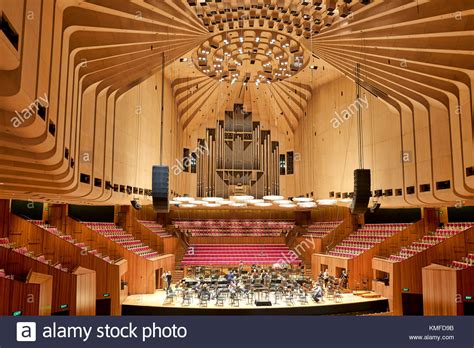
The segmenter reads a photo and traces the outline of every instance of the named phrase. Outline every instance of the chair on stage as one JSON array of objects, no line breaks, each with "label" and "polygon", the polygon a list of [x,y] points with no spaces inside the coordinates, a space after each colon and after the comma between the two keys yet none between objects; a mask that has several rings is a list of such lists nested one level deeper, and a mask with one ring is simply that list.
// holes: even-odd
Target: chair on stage
[{"label": "chair on stage", "polygon": [[278,290],[276,291],[275,292],[275,304],[278,304],[280,300],[282,300],[284,296],[283,292],[279,290]]},{"label": "chair on stage", "polygon": [[291,291],[289,292],[285,295],[285,300],[287,305],[289,306],[293,306],[294,304],[294,297],[292,292]]},{"label": "chair on stage", "polygon": [[166,293],[165,302],[163,303],[168,304],[173,304],[174,300],[174,298],[178,295],[175,292],[171,291],[167,291]]},{"label": "chair on stage", "polygon": [[252,305],[254,302],[254,293],[253,291],[249,291],[248,293],[247,291],[246,297],[247,301],[247,305]]},{"label": "chair on stage", "polygon": [[230,305],[233,307],[240,307],[240,299],[237,293],[231,293],[230,296]]},{"label": "chair on stage", "polygon": [[202,294],[199,298],[199,306],[203,307],[207,307],[210,297],[209,293],[205,293],[207,294]]},{"label": "chair on stage", "polygon": [[298,299],[300,304],[308,304],[307,294],[305,293],[301,293],[303,294],[299,294]]},{"label": "chair on stage", "polygon": [[185,291],[183,295],[183,300],[182,305],[191,305],[192,301],[192,293],[188,291]]},{"label": "chair on stage", "polygon": [[222,307],[224,306],[224,302],[226,298],[225,294],[220,294],[216,296],[216,306]]},{"label": "chair on stage", "polygon": [[334,294],[334,301],[337,303],[342,303],[343,301],[342,293],[338,290],[336,290]]}]

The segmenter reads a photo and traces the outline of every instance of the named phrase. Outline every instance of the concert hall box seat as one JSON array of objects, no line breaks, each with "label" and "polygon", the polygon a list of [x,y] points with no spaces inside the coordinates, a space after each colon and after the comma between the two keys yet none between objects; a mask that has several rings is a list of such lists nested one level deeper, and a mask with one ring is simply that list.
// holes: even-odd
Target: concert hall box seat
[{"label": "concert hall box seat", "polygon": [[333,248],[328,254],[331,255],[349,258],[353,258],[372,248],[376,245],[382,242],[407,228],[411,224],[401,223],[399,224],[367,224],[350,235]]},{"label": "concert hall box seat", "polygon": [[336,228],[341,224],[344,222],[342,221],[330,221],[328,222],[315,222],[312,224],[306,227],[306,231],[303,235],[304,237],[308,237],[323,238]]},{"label": "concert hall box seat", "polygon": [[434,232],[430,234],[424,236],[420,239],[411,243],[411,244],[400,249],[399,253],[390,255],[389,260],[395,262],[400,262],[409,258],[452,237],[460,233],[473,226],[474,226],[474,223],[449,223],[443,228],[439,228]]},{"label": "concert hall box seat", "polygon": [[266,237],[271,237],[280,236],[284,233],[291,231],[294,227],[295,223],[291,221],[263,220],[240,220],[225,219],[221,220],[180,220],[174,222],[175,227],[181,231],[197,237],[221,237],[230,236],[235,237],[239,236]]},{"label": "concert hall box seat", "polygon": [[149,230],[160,237],[168,237],[172,235],[168,233],[163,226],[153,221],[139,220],[136,221],[141,224],[147,228]]},{"label": "concert hall box seat", "polygon": [[190,246],[184,256],[182,263],[183,266],[199,265],[238,265],[241,261],[245,264],[262,264],[269,265],[281,262],[297,264],[301,261],[295,258],[294,252],[290,251],[286,245],[268,244],[238,245],[227,244],[201,244]]},{"label": "concert hall box seat", "polygon": [[84,222],[83,224],[117,244],[138,255],[148,259],[157,257],[159,253],[152,249],[141,241],[134,238],[134,236],[128,233],[113,223],[89,222]]}]

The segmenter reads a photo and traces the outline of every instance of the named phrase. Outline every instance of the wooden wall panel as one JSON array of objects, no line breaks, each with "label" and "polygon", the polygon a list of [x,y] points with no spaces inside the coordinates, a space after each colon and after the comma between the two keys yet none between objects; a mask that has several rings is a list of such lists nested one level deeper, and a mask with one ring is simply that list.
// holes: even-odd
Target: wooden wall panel
[{"label": "wooden wall panel", "polygon": [[132,252],[118,244],[90,229],[83,224],[68,217],[67,224],[67,233],[72,235],[76,239],[83,242],[106,255],[110,255],[112,259],[116,260],[123,259],[127,259],[127,272],[123,277],[128,283],[128,290],[130,294],[135,294],[154,293],[156,289],[156,284],[157,280],[155,275],[155,271],[161,268],[168,270],[174,270],[175,255],[171,254],[167,254],[168,250],[164,248],[165,254],[153,259],[146,259]]},{"label": "wooden wall panel", "polygon": [[4,278],[0,278],[0,297],[3,299],[0,302],[0,316],[11,316],[13,312],[20,311],[26,316],[36,316],[41,315],[40,307],[42,303],[34,300],[41,298],[40,291],[40,284],[29,284],[14,280]]},{"label": "wooden wall panel", "polygon": [[120,279],[124,272],[121,269],[126,266],[126,260],[122,260],[117,264],[111,264],[79,248],[57,236],[48,232],[24,219],[11,214],[11,228],[10,241],[14,242],[18,245],[23,245],[37,254],[43,254],[46,258],[60,263],[64,266],[71,270],[79,266],[97,271],[96,294],[96,299],[105,299],[104,294],[107,294],[111,301],[111,315],[121,315],[120,288]]},{"label": "wooden wall panel", "polygon": [[9,227],[10,207],[10,200],[0,199],[0,237],[7,237],[9,232]]},{"label": "wooden wall panel", "polygon": [[[75,275],[71,273],[65,272],[18,253],[6,248],[0,247],[0,260],[7,274],[27,275],[31,270],[38,273],[48,274],[53,276],[52,304],[52,308],[51,312],[54,313],[62,311],[60,307],[63,304],[67,304],[71,315],[76,315],[76,313],[81,313],[81,315],[95,315],[95,303],[92,309],[88,304],[85,308],[81,307],[83,303],[76,303],[77,295],[77,283],[79,275]],[[84,289],[80,296],[86,296],[95,298],[96,287],[89,287]]]},{"label": "wooden wall panel", "polygon": [[[413,256],[412,257],[398,263],[391,262],[387,259],[379,258],[374,258],[372,264],[374,275],[379,271],[389,273],[390,281],[389,287],[382,284],[377,284],[377,289],[383,293],[388,294],[393,298],[393,307],[390,309],[397,315],[401,315],[403,311],[401,301],[402,289],[407,289],[407,293],[419,294],[423,294],[422,269],[432,263],[445,264],[453,260],[459,260],[471,250],[468,246],[471,245],[474,238],[474,228],[471,228]],[[393,268],[390,264],[394,264]]]},{"label": "wooden wall panel", "polygon": [[423,310],[425,316],[456,316],[458,313],[456,299],[458,293],[457,290],[457,273],[454,269],[439,265],[433,265],[435,264],[422,268],[423,300]]},{"label": "wooden wall panel", "polygon": [[[421,221],[409,226],[404,230],[388,238],[371,249],[345,262],[340,261],[340,257],[322,254],[313,254],[312,268],[316,268],[319,272],[321,264],[327,264],[331,265],[329,271],[331,275],[335,275],[336,267],[341,267],[340,264],[346,264],[349,272],[349,287],[355,289],[365,288],[372,289],[372,281],[374,277],[372,269],[372,259],[376,256],[380,256],[385,257],[398,250],[403,246],[406,245],[419,238],[423,235],[423,222]],[[314,275],[316,271],[312,270]],[[334,261],[330,260],[334,257]]]}]

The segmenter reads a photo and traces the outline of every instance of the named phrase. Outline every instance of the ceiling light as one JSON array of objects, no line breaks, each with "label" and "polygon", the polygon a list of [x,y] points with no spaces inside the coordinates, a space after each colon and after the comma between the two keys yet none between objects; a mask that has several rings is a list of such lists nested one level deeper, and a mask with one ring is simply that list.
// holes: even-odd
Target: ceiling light
[{"label": "ceiling light", "polygon": [[272,206],[272,203],[266,202],[262,203],[256,203],[255,206],[258,207],[268,207]]},{"label": "ceiling light", "polygon": [[275,195],[266,195],[268,196],[264,196],[263,199],[269,201],[283,200],[284,198],[283,196]]},{"label": "ceiling light", "polygon": [[230,206],[235,207],[244,207],[248,205],[245,203],[238,202],[234,202],[230,204]]},{"label": "ceiling light", "polygon": [[201,199],[203,200],[201,201],[210,202],[215,202],[225,200],[221,197],[205,197]]},{"label": "ceiling light", "polygon": [[179,197],[175,198],[175,201],[184,202],[191,202],[195,200],[193,197],[189,197],[185,196],[186,197]]},{"label": "ceiling light", "polygon": [[301,202],[303,203],[298,203],[298,207],[303,208],[313,208],[317,207],[317,204],[314,202]]},{"label": "ceiling light", "polygon": [[294,204],[280,204],[279,206],[283,208],[294,208],[297,206]]},{"label": "ceiling light", "polygon": [[317,200],[317,203],[320,205],[335,205],[337,202],[337,200],[333,199],[324,199],[320,200]]},{"label": "ceiling light", "polygon": [[185,204],[181,204],[180,207],[183,208],[193,208],[198,207],[194,204],[187,203]]},{"label": "ceiling light", "polygon": [[313,202],[314,200],[313,198],[305,197],[294,197],[293,200],[295,202]]}]

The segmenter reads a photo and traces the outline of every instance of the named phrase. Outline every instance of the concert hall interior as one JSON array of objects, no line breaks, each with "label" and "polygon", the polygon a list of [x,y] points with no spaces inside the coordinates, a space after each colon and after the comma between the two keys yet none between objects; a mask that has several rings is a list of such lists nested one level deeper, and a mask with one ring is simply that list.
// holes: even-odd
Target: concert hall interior
[{"label": "concert hall interior", "polygon": [[0,0],[0,312],[1,316],[240,315],[458,316],[474,315],[474,0]]}]

